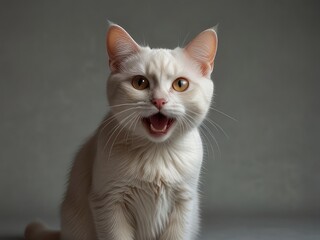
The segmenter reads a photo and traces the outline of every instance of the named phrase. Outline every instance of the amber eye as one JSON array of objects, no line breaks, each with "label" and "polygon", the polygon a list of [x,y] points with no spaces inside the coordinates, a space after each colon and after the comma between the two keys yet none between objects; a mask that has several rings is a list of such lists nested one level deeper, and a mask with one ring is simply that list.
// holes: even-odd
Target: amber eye
[{"label": "amber eye", "polygon": [[181,78],[179,78],[175,80],[172,85],[173,89],[179,92],[183,92],[183,91],[187,90],[187,89],[189,86],[189,81],[187,79]]},{"label": "amber eye", "polygon": [[143,90],[149,87],[149,81],[143,76],[137,76],[133,77],[132,81],[132,85],[135,89],[139,90]]}]

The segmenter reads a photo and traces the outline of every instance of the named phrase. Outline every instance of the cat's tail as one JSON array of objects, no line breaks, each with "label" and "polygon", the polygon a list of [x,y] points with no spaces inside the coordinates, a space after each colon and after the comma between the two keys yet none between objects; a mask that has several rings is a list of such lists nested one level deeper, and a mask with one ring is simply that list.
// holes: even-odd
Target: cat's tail
[{"label": "cat's tail", "polygon": [[58,231],[54,231],[47,228],[43,223],[39,222],[33,222],[28,225],[25,230],[24,236],[26,240],[60,240],[60,232]]}]

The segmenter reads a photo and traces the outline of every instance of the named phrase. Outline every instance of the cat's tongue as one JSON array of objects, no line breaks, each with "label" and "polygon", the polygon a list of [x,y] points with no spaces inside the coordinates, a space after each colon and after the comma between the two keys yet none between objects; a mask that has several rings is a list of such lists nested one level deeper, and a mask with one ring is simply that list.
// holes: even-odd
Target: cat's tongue
[{"label": "cat's tongue", "polygon": [[151,127],[158,131],[165,131],[169,120],[168,118],[160,113],[153,115],[149,118],[151,125]]}]

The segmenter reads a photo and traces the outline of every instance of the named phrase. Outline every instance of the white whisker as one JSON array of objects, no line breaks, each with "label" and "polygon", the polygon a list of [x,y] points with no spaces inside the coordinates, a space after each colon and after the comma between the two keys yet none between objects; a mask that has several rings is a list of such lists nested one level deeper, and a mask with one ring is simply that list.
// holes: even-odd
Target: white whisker
[{"label": "white whisker", "polygon": [[127,143],[129,136],[130,133],[132,135],[133,134],[133,130],[132,129],[134,125],[134,124],[138,124],[135,122],[138,121],[140,118],[141,117],[137,114],[132,121],[127,132],[126,136],[126,140],[125,142]]},{"label": "white whisker", "polygon": [[100,130],[99,131],[99,138],[100,136],[106,128],[108,125],[112,123],[112,121],[116,121],[116,117],[119,115],[124,113],[128,111],[136,109],[135,107],[127,109],[126,109],[114,114],[113,114],[102,122],[101,125],[102,126]]},{"label": "white whisker", "polygon": [[[110,149],[108,159],[110,159],[111,154],[114,144],[117,139],[119,135],[130,122],[131,121],[127,121],[120,130],[113,141],[113,142]],[[135,113],[130,114],[126,119],[130,118],[131,117],[135,114],[138,114],[134,112]],[[119,125],[120,127],[120,124]]]},{"label": "white whisker", "polygon": [[[215,143],[215,144],[217,147],[219,154],[220,159],[221,157],[221,151],[218,143],[216,137],[215,139],[214,135],[208,126],[204,123],[202,123],[201,127],[200,125],[200,130],[202,126],[204,127],[206,131],[203,133],[208,133],[211,138],[212,138]],[[190,114],[186,114],[186,119],[190,118],[189,120],[190,122],[190,119],[195,120]],[[212,145],[211,145],[212,151],[213,149],[213,153],[214,155],[214,151]],[[207,140],[209,140],[206,134],[204,134],[207,138]],[[210,145],[211,143],[211,141],[209,141]]]},{"label": "white whisker", "polygon": [[122,124],[130,117],[134,114],[136,113],[131,113],[130,115],[126,117],[117,124],[113,128],[110,132],[111,132],[111,134],[108,139],[103,148],[104,152],[105,151],[108,144],[111,139],[115,133],[119,128],[121,125]]},{"label": "white whisker", "polygon": [[218,132],[218,129],[224,134],[227,139],[231,138],[229,136],[223,129],[220,125],[211,119],[209,118],[205,118],[205,122],[206,121],[213,125]]},{"label": "white whisker", "polygon": [[[225,136],[228,140],[229,138],[229,136],[223,129],[220,125],[207,116],[207,117],[203,120],[208,122],[218,131],[220,130]],[[190,112],[198,116],[199,114],[193,111],[189,110],[186,111],[189,112]]]},{"label": "white whisker", "polygon": [[229,118],[230,119],[235,121],[238,122],[238,120],[231,116],[215,108],[211,107],[209,108]]},{"label": "white whisker", "polygon": [[145,102],[136,102],[134,103],[127,103],[112,105],[106,105],[111,108],[125,106],[129,106],[136,105],[134,106],[148,105],[146,106],[150,105]]}]

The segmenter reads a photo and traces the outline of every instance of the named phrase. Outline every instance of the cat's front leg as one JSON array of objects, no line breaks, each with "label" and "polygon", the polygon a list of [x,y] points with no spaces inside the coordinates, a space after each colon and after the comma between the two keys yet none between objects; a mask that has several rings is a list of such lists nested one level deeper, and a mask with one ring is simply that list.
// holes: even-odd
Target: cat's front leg
[{"label": "cat's front leg", "polygon": [[91,207],[93,215],[95,227],[96,227],[96,233],[98,240],[134,240],[134,231],[132,217],[126,209],[125,203],[121,200],[121,196],[113,196],[111,197],[106,194],[105,195],[91,194],[90,199]]},{"label": "cat's front leg", "polygon": [[193,230],[197,227],[190,224],[197,224],[198,221],[191,218],[197,218],[197,210],[195,214],[194,208],[198,209],[197,201],[192,197],[188,194],[180,193],[175,201],[169,220],[168,224],[163,234],[161,235],[160,240],[193,240],[195,234],[194,234]]}]

